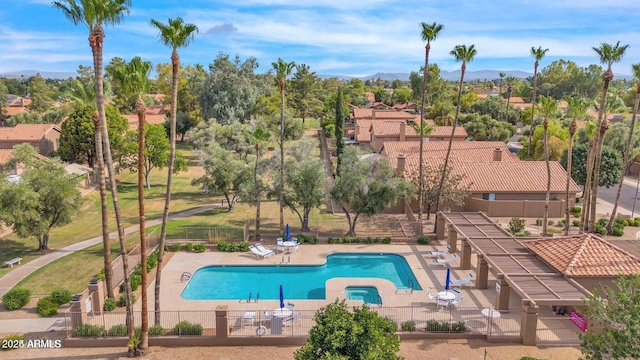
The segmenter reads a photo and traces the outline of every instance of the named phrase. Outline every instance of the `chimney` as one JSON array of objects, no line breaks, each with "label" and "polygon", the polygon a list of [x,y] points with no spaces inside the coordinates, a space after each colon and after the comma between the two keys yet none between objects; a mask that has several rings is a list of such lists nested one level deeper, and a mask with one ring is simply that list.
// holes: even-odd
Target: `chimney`
[{"label": "chimney", "polygon": [[399,141],[405,141],[406,121],[405,123],[404,121],[400,123],[399,137]]},{"label": "chimney", "polygon": [[493,161],[501,161],[502,159],[502,152],[501,148],[497,147],[496,147],[493,152]]},{"label": "chimney", "polygon": [[403,154],[399,154],[397,158],[397,164],[396,173],[400,176],[402,176],[405,170],[406,158],[407,157]]}]

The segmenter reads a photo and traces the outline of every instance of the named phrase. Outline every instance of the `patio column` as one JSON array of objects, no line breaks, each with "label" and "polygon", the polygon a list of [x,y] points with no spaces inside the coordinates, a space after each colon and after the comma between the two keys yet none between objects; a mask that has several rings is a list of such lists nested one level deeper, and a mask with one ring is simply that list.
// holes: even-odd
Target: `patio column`
[{"label": "patio column", "polygon": [[442,212],[438,212],[436,215],[436,239],[439,240],[443,240],[445,237],[445,230],[446,222],[442,214]]},{"label": "patio column", "polygon": [[520,334],[522,341],[524,345],[535,346],[536,344],[536,337],[538,316],[539,308],[533,300],[522,300],[521,325],[521,329]]},{"label": "patio column", "polygon": [[72,301],[70,303],[71,322],[73,328],[87,323],[87,318],[86,299],[83,298],[83,294],[77,294],[72,297]]},{"label": "patio column", "polygon": [[462,238],[462,246],[461,253],[462,251],[460,269],[463,270],[467,270],[471,269],[471,247],[467,239]]},{"label": "patio column", "polygon": [[228,320],[227,313],[228,315],[228,305],[218,305],[215,310],[216,318],[216,337],[219,339],[224,339],[228,338],[229,333]]},{"label": "patio column", "polygon": [[448,233],[448,244],[451,248],[450,247],[449,253],[452,254],[456,252],[457,250],[457,232],[454,227],[453,224],[449,224]]},{"label": "patio column", "polygon": [[496,286],[495,309],[500,311],[501,310],[508,310],[509,308],[510,287],[504,277],[504,274],[497,274]]},{"label": "patio column", "polygon": [[477,270],[476,289],[488,289],[488,269],[489,267],[487,262],[484,258],[484,254],[479,253],[477,256],[478,259],[477,264]]},{"label": "patio column", "polygon": [[94,312],[101,314],[103,310],[105,297],[104,283],[100,280],[96,278],[92,278],[88,286],[89,294],[92,298],[92,308]]}]

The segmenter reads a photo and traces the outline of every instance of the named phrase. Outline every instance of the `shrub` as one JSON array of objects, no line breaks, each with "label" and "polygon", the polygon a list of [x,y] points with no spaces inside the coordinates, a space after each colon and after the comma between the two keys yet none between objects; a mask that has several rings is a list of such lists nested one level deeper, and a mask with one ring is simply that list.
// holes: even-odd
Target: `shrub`
[{"label": "shrub", "polygon": [[55,302],[59,305],[62,305],[70,302],[72,298],[70,291],[62,289],[57,289],[53,291],[51,296]]},{"label": "shrub", "polygon": [[617,236],[622,236],[624,235],[624,231],[622,227],[613,227],[612,231],[612,235]]},{"label": "shrub", "polygon": [[[126,292],[125,294],[124,292],[120,294],[119,301],[119,305],[122,307],[126,306]],[[131,294],[132,298],[132,303],[135,303],[136,300],[135,295],[136,294]]]},{"label": "shrub", "polygon": [[124,324],[119,324],[112,326],[107,332],[107,336],[112,337],[126,337],[127,335],[127,326]]},{"label": "shrub", "polygon": [[324,126],[323,131],[325,135],[325,137],[329,138],[333,138],[335,133],[335,125],[333,124],[326,124],[328,125]]},{"label": "shrub", "polygon": [[625,226],[634,226],[635,224],[635,223],[634,219],[630,219],[632,218],[628,219],[627,218]]},{"label": "shrub", "polygon": [[417,239],[418,244],[427,245],[430,243],[430,238],[427,236],[423,236],[425,235],[421,236]]},{"label": "shrub", "polygon": [[401,330],[411,332],[416,331],[416,325],[414,321],[406,321],[402,323],[401,324]]},{"label": "shrub", "polygon": [[517,233],[521,233],[524,230],[525,226],[525,220],[520,218],[521,217],[512,217],[509,223],[509,231],[513,234]]},{"label": "shrub", "polygon": [[572,206],[571,212],[574,217],[580,217],[582,213],[582,207],[580,207],[574,206],[573,208]]},{"label": "shrub", "polygon": [[640,227],[640,218],[635,218],[634,221],[634,226],[639,227]]},{"label": "shrub", "polygon": [[467,328],[465,323],[461,321],[460,322],[450,323],[445,321],[429,320],[427,322],[426,331],[433,332],[454,332],[459,333],[466,332]]},{"label": "shrub", "polygon": [[381,241],[385,244],[390,244],[392,239],[390,238],[392,237],[386,237]]},{"label": "shrub", "polygon": [[9,310],[16,310],[21,308],[27,304],[30,300],[31,294],[30,290],[23,288],[14,288],[8,292],[2,297],[2,301],[5,307]]},{"label": "shrub", "polygon": [[600,225],[596,225],[595,230],[599,235],[606,235],[606,229],[605,227]]},{"label": "shrub", "polygon": [[600,218],[599,220],[598,218],[597,225],[603,226],[601,227],[606,227],[608,223],[608,219],[606,218]]},{"label": "shrub", "polygon": [[173,329],[173,335],[202,335],[203,331],[203,327],[199,324],[193,324],[188,321],[184,320],[175,325]]},{"label": "shrub", "polygon": [[548,224],[547,222],[548,225],[553,225],[554,223],[554,221],[552,220],[548,220]]},{"label": "shrub", "polygon": [[239,245],[239,249],[241,252],[245,252],[249,251],[250,243],[246,241],[242,241]]},{"label": "shrub", "polygon": [[542,219],[536,219],[535,224],[538,226],[542,226]]},{"label": "shrub", "polygon": [[361,238],[359,237],[354,237],[356,238],[351,238],[351,243],[361,243]]},{"label": "shrub", "polygon": [[13,334],[14,335],[9,335],[1,340],[2,342],[0,343],[4,346],[0,346],[0,350],[9,351],[7,350],[12,350],[20,348],[20,344],[25,344],[25,339],[23,335]]},{"label": "shrub", "polygon": [[183,246],[179,243],[173,243],[171,246],[171,251],[176,252],[180,251],[182,247]]},{"label": "shrub", "polygon": [[193,249],[194,245],[191,243],[189,242],[185,244],[185,250],[189,252],[193,251]]},{"label": "shrub", "polygon": [[566,225],[566,221],[567,220],[563,219],[559,221],[558,220],[557,226],[560,227],[564,227]]},{"label": "shrub", "polygon": [[334,242],[334,239],[331,237],[328,238],[328,243],[331,244],[335,243]]},{"label": "shrub", "polygon": [[105,299],[104,307],[104,311],[110,312],[111,311],[115,310],[117,305],[116,300],[112,298],[109,298]]},{"label": "shrub", "polygon": [[147,273],[149,273],[152,269],[156,267],[158,263],[158,252],[157,250],[153,252],[147,257]]},{"label": "shrub", "polygon": [[380,243],[381,241],[380,237],[377,237],[373,239],[373,242],[376,243]]},{"label": "shrub", "polygon": [[[130,276],[129,280],[131,287],[132,292],[137,290],[137,289],[141,284],[141,275],[139,272],[139,268],[137,268]],[[125,287],[124,283],[120,285],[120,292],[123,293],[125,292]]]},{"label": "shrub", "polygon": [[73,329],[73,337],[102,337],[104,334],[104,329],[102,326],[94,325],[85,324],[78,326]]},{"label": "shrub", "polygon": [[580,227],[581,225],[581,221],[579,220],[573,220],[572,225],[575,227]]},{"label": "shrub", "polygon": [[162,327],[162,325],[157,324],[150,327],[149,328],[149,336],[162,336],[166,334],[166,330]]},{"label": "shrub", "polygon": [[105,274],[104,269],[103,267],[99,273],[95,275],[95,279],[96,278],[103,281],[105,280]]},{"label": "shrub", "polygon": [[58,304],[55,299],[50,296],[42,298],[38,301],[36,310],[41,316],[46,317],[57,315],[58,311]]},{"label": "shrub", "polygon": [[519,237],[526,237],[531,235],[530,231],[526,230],[525,231],[514,234],[514,236]]},{"label": "shrub", "polygon": [[[201,253],[205,251],[206,249],[206,245],[202,243],[198,243],[200,244],[196,244],[193,249],[196,253]],[[239,248],[238,244],[234,244],[236,248],[236,249],[240,249]],[[248,246],[247,249],[248,251]]]},{"label": "shrub", "polygon": [[[234,252],[238,251],[240,248],[238,244],[236,243],[225,240],[221,240],[218,244],[218,251]],[[205,249],[201,250],[204,251],[204,250]]]}]

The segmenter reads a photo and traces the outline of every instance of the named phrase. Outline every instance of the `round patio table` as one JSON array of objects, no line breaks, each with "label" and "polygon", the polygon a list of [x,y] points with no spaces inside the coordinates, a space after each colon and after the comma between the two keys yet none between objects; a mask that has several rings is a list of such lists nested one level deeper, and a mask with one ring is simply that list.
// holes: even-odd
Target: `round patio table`
[{"label": "round patio table", "polygon": [[493,323],[493,319],[498,318],[500,318],[501,314],[499,311],[489,308],[484,308],[481,312],[483,316],[487,317],[489,321],[488,328],[489,326],[488,335],[491,335],[492,331]]},{"label": "round patio table", "polygon": [[273,316],[276,317],[284,318],[289,317],[291,316],[293,312],[291,309],[287,308],[278,308],[273,311]]}]

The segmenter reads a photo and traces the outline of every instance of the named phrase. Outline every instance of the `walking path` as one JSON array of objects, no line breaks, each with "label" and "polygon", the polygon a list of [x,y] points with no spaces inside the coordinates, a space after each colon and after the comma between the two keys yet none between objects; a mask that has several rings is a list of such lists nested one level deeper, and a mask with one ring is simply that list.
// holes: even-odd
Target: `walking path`
[{"label": "walking path", "polygon": [[[4,295],[8,291],[29,275],[40,268],[58,259],[70,254],[84,249],[102,242],[102,236],[96,236],[96,237],[59,249],[20,266],[0,278],[0,296]],[[210,210],[221,206],[215,204],[196,208],[175,214],[169,216],[169,220],[173,220],[183,218]],[[151,220],[146,222],[147,227],[155,226],[162,223],[162,218]],[[134,225],[124,229],[126,234],[132,233],[139,230],[139,225]],[[117,231],[110,233],[110,237],[118,236]]]}]

